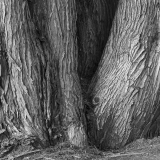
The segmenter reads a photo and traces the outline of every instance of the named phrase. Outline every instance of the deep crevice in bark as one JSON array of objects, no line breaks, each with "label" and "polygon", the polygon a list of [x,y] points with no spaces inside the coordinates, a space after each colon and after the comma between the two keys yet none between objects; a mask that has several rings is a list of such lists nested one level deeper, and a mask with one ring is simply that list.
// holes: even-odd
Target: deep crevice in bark
[{"label": "deep crevice in bark", "polygon": [[111,0],[106,0],[108,1],[102,0],[97,1],[95,0],[89,0],[91,1],[83,0],[79,1],[77,0],[77,28],[78,50],[78,73],[80,78],[82,79],[86,79],[89,81],[91,80],[93,76],[96,71],[103,52],[107,41],[110,34],[110,30],[112,26],[112,22],[114,18],[115,13],[117,9],[118,4],[118,0],[113,1]]},{"label": "deep crevice in bark", "polygon": [[97,69],[103,52],[105,48],[106,43],[110,34],[110,30],[112,26],[112,22],[114,18],[115,13],[117,9],[118,4],[118,0],[114,1],[110,0],[104,1],[106,0],[89,0],[91,1],[83,0],[79,1],[77,0],[77,25],[77,29],[78,51],[78,72],[80,80],[84,102],[85,107],[84,110],[87,120],[87,132],[90,144],[95,144],[95,140],[93,140],[93,136],[94,137],[90,131],[92,130],[96,130],[96,125],[95,120],[94,122],[95,117],[93,109],[93,105],[90,96],[87,92],[89,84],[90,84],[91,80]]},{"label": "deep crevice in bark", "polygon": [[6,87],[6,83],[8,83],[9,67],[8,63],[8,59],[6,47],[5,40],[5,35],[3,27],[1,27],[0,30],[0,132],[1,134],[5,133],[5,134],[9,135],[7,128],[7,126],[4,122],[4,117],[5,119],[4,112],[4,104],[6,100],[5,93],[7,88]]}]

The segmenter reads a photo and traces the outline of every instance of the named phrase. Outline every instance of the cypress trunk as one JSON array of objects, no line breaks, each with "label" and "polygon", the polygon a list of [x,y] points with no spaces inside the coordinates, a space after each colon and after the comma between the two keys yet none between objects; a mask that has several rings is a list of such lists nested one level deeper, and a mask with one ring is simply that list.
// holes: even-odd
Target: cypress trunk
[{"label": "cypress trunk", "polygon": [[[4,43],[2,47],[5,51],[5,65],[8,65],[7,76],[3,76],[3,81],[9,80],[4,85],[5,90],[3,96],[4,96],[3,109],[6,128],[11,135],[33,135],[39,138],[43,141],[49,141],[49,143],[54,144],[61,141],[68,141],[73,144],[79,146],[83,146],[87,144],[87,140],[85,130],[85,117],[83,113],[83,103],[79,78],[77,73],[78,59],[78,53],[76,33],[76,5],[74,0],[69,1],[65,0],[61,1],[25,1],[23,0],[11,1],[1,1],[1,7],[2,13],[1,17],[2,29],[2,33],[4,33]],[[4,70],[4,65],[2,70]]]},{"label": "cypress trunk", "polygon": [[145,136],[149,129],[154,116],[160,105],[160,79],[159,62],[160,58],[159,27],[160,20],[158,0],[142,0],[136,1],[120,0],[111,31],[111,33],[100,62],[98,69],[95,74],[88,91],[92,101],[95,119],[95,125],[97,126],[97,130],[93,130],[90,132],[94,133],[94,139],[97,139],[97,144],[101,149],[112,148],[118,148],[138,138]]},{"label": "cypress trunk", "polygon": [[34,136],[41,140],[42,144],[45,145],[48,143],[48,137],[46,133],[45,116],[43,112],[44,108],[42,100],[43,90],[41,83],[45,79],[41,74],[41,65],[45,65],[44,56],[40,42],[36,39],[35,28],[31,20],[28,8],[26,1],[20,0],[2,0],[0,3],[0,8],[1,12],[0,17],[0,28],[1,40],[0,44],[1,60],[1,110],[1,129],[5,129],[9,133],[11,137],[23,137]]}]

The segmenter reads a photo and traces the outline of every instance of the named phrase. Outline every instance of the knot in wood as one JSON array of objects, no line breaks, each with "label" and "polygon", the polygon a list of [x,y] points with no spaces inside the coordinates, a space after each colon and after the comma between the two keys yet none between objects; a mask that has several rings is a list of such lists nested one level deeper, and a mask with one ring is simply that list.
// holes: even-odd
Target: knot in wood
[{"label": "knot in wood", "polygon": [[98,104],[100,100],[99,97],[94,97],[92,102],[93,102],[94,105],[97,105]]}]

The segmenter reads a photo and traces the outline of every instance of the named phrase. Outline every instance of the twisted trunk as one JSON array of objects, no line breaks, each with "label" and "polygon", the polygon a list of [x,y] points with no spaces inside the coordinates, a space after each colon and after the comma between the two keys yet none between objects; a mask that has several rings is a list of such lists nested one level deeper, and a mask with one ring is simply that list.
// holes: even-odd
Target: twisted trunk
[{"label": "twisted trunk", "polygon": [[160,22],[159,5],[157,0],[150,1],[150,0],[129,1],[125,0],[120,0],[117,13],[116,14],[111,31],[111,34],[105,48],[105,50],[96,73],[93,78],[88,92],[91,97],[95,116],[95,124],[97,127],[97,131],[92,130],[94,138],[97,139],[97,144],[102,149],[106,149],[107,147],[116,148],[120,147],[140,137],[144,137],[148,131],[151,125],[151,122],[160,104],[160,78],[159,63],[160,57],[159,53],[160,49],[159,36]]}]

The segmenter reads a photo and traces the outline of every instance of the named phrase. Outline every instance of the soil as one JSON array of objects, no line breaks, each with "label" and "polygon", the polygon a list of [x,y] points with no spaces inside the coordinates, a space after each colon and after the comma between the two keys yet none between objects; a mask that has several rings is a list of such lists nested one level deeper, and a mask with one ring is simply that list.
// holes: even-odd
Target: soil
[{"label": "soil", "polygon": [[123,148],[123,149],[104,152],[100,151],[94,147],[80,148],[73,146],[67,143],[62,143],[54,147],[52,147],[44,149],[34,149],[31,147],[26,146],[28,145],[23,145],[20,147],[18,147],[10,152],[8,150],[8,153],[1,150],[0,151],[1,160],[53,160],[160,160],[160,137],[157,137],[153,139],[139,139]]}]

